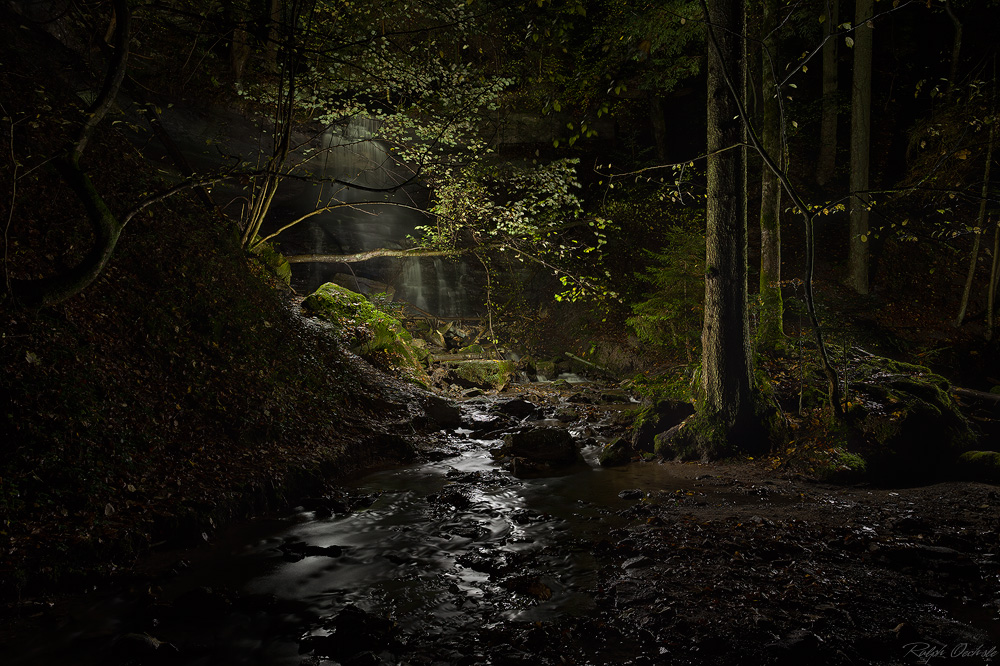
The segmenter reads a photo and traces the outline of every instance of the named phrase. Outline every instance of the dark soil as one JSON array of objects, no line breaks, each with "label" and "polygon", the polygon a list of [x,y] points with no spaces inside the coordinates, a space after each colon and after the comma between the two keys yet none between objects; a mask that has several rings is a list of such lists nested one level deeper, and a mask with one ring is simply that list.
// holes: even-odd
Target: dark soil
[{"label": "dark soil", "polygon": [[[677,474],[696,479],[695,490],[655,490],[626,513],[641,524],[612,532],[601,549],[621,567],[604,571],[605,601],[618,609],[634,633],[655,649],[663,663],[741,664],[746,663],[920,663],[926,655],[970,655],[978,648],[995,656],[1000,635],[996,518],[1000,496],[994,487],[967,483],[943,483],[917,488],[886,489],[825,487],[794,476],[776,476],[755,464],[677,466]],[[983,663],[989,660],[978,656],[959,663]]]}]

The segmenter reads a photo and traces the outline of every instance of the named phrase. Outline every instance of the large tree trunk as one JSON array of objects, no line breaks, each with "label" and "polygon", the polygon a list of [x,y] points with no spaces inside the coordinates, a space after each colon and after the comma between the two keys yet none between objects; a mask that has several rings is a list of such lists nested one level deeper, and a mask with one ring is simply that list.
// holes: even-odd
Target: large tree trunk
[{"label": "large tree trunk", "polygon": [[873,30],[868,24],[873,15],[873,0],[857,0],[856,7],[854,41],[854,66],[852,88],[852,110],[850,199],[850,231],[847,284],[859,294],[867,294],[869,290],[869,246],[868,242],[869,224],[869,161],[872,54]]},{"label": "large tree trunk", "polygon": [[701,443],[703,456],[724,453],[712,447],[740,447],[752,450],[759,445],[759,432],[754,400],[747,295],[747,235],[743,181],[744,151],[732,148],[744,141],[744,129],[738,97],[729,82],[742,82],[744,18],[742,4],[721,0],[709,0],[707,8],[712,37],[708,57],[708,142],[705,312],[702,337],[702,404],[699,411],[714,431],[707,441]]},{"label": "large tree trunk", "polygon": [[821,187],[831,180],[835,171],[837,144],[838,103],[837,97],[838,89],[838,66],[837,61],[838,41],[835,35],[839,11],[838,0],[825,0],[824,40],[822,58],[822,109],[819,154],[817,161],[816,181]]},{"label": "large tree trunk", "polygon": [[[780,230],[781,184],[777,175],[765,169],[762,173],[760,218],[761,240],[761,260],[759,282],[759,293],[761,310],[758,337],[759,342],[766,346],[773,346],[783,338],[783,304],[780,284],[781,278],[781,251]],[[779,0],[763,0],[763,29],[761,141],[765,152],[773,157],[782,171],[786,170],[781,128],[780,92],[776,84],[776,73],[780,71],[778,63],[778,39],[776,33],[778,22]]]}]

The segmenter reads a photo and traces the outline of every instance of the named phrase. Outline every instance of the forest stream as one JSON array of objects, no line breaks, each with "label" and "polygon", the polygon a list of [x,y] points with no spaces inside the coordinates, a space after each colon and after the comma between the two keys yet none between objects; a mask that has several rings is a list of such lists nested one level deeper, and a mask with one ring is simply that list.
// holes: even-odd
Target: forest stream
[{"label": "forest stream", "polygon": [[762,468],[751,461],[715,464],[638,462],[611,468],[599,467],[600,436],[616,406],[606,406],[588,421],[565,424],[582,444],[578,463],[539,478],[516,478],[495,455],[505,430],[557,424],[543,408],[522,419],[501,415],[506,396],[465,402],[462,427],[438,432],[417,463],[368,473],[285,514],[261,518],[232,528],[200,548],[156,553],[140,568],[140,580],[128,593],[96,594],[50,614],[43,630],[26,636],[4,659],[4,664],[270,664],[584,664],[931,663],[990,663],[1000,634],[996,524],[1000,495],[989,485],[950,482],[908,489],[827,486]]}]

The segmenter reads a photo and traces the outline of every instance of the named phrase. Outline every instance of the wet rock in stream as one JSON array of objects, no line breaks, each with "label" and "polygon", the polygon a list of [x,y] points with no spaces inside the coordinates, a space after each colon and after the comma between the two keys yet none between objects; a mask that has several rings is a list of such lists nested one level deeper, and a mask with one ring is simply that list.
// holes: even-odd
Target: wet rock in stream
[{"label": "wet rock in stream", "polygon": [[452,486],[447,486],[439,492],[429,496],[427,500],[437,503],[446,504],[460,510],[468,508],[472,503],[471,498],[459,488]]},{"label": "wet rock in stream", "polygon": [[386,651],[399,652],[400,646],[395,637],[395,625],[390,619],[374,615],[352,604],[343,608],[329,624],[330,634],[310,636],[303,639],[300,645],[300,651],[304,653],[309,652],[337,659],[345,664],[379,664],[384,663],[378,654]]},{"label": "wet rock in stream", "polygon": [[567,467],[579,461],[580,454],[572,435],[564,429],[549,427],[537,427],[505,435],[503,444],[495,457],[511,459],[511,471],[516,476],[544,475],[552,471]]},{"label": "wet rock in stream", "polygon": [[514,399],[498,402],[495,407],[496,411],[504,415],[514,417],[519,419],[523,419],[536,413],[538,408],[532,403],[522,398],[514,398]]},{"label": "wet rock in stream", "polygon": [[277,548],[283,555],[284,561],[296,562],[308,557],[317,557],[338,558],[342,556],[344,551],[340,546],[333,545],[324,547],[310,544],[290,537]]}]

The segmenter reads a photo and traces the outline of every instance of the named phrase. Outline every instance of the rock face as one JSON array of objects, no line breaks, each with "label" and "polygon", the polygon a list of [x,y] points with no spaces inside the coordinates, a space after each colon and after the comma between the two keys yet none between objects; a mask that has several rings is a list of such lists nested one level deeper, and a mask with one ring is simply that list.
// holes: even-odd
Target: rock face
[{"label": "rock face", "polygon": [[517,476],[544,476],[556,470],[572,465],[580,460],[580,453],[572,436],[565,429],[545,427],[540,427],[509,434],[504,437],[504,444],[498,453],[499,457],[510,459],[513,473]]}]

